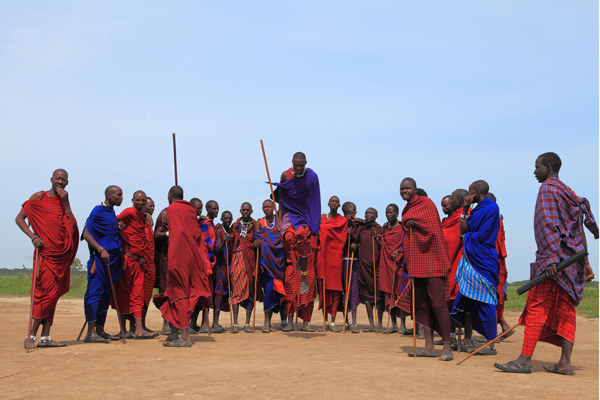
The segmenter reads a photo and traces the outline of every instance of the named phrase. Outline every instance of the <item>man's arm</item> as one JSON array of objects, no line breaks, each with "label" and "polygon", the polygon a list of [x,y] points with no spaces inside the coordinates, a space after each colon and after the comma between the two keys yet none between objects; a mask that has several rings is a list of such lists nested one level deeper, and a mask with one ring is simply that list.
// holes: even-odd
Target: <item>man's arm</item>
[{"label": "man's arm", "polygon": [[[23,206],[20,211],[15,220],[15,221],[18,226],[31,240],[35,248],[40,248],[44,246],[44,244],[42,240],[30,230],[26,222],[26,216]],[[39,200],[42,196],[42,192],[38,192],[31,196],[29,200]]]},{"label": "man's arm", "polygon": [[[168,235],[167,224],[164,223],[160,225],[157,224],[154,235],[155,240],[164,240],[168,238]],[[159,216],[164,221],[168,221],[167,218],[167,210],[163,210]]]},{"label": "man's arm", "polygon": [[96,241],[86,227],[85,229],[84,227],[83,238],[89,245],[93,250],[97,252],[101,249],[100,256],[100,257],[102,261],[107,267],[108,268],[109,267],[110,259],[109,253],[102,247]]}]

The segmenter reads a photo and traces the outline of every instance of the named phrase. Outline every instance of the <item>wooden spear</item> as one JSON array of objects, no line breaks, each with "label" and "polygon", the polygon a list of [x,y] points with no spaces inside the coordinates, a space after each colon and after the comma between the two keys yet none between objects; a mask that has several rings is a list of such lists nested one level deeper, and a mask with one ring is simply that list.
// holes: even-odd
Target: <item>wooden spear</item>
[{"label": "wooden spear", "polygon": [[372,236],[372,255],[373,265],[374,287],[374,303],[373,316],[375,324],[375,333],[378,333],[378,323],[377,300],[377,280],[376,271],[375,248],[375,238],[376,237]]},{"label": "wooden spear", "polygon": [[392,288],[390,298],[390,303],[388,313],[388,317],[386,331],[389,335],[389,327],[392,309],[392,304],[394,292],[395,284],[396,272],[397,270],[396,261],[394,258],[394,266],[393,273]]},{"label": "wooden spear", "polygon": [[254,311],[253,320],[252,333],[255,333],[256,309],[257,307],[256,303],[257,295],[257,284],[259,277],[258,278],[258,273],[259,267],[258,269],[259,261],[259,249],[256,249],[256,254],[255,275],[254,289],[253,308],[253,313]]},{"label": "wooden spear", "polygon": [[31,345],[31,334],[33,318],[33,306],[34,302],[35,288],[37,280],[37,276],[39,267],[39,249],[37,246],[34,251],[34,264],[32,274],[32,283],[30,297],[30,308],[28,329],[26,349],[26,353],[28,353]]},{"label": "wooden spear", "polygon": [[174,132],[172,135],[173,140],[173,144],[174,162],[174,169],[175,181],[175,185],[178,186],[178,180],[177,165],[176,146],[176,136]]},{"label": "wooden spear", "polygon": [[278,214],[275,198],[274,191],[272,183],[270,176],[267,160],[264,145],[262,138],[260,141],[264,160],[267,175],[269,183],[272,196],[273,203],[275,216],[277,221],[278,230],[281,232],[281,227],[279,219]]},{"label": "wooden spear", "polygon": [[346,326],[345,322],[347,318],[347,313],[348,305],[350,290],[350,285],[352,272],[354,253],[354,251],[352,251],[350,262],[349,273],[347,278],[346,293],[345,299],[344,316],[344,323],[343,332],[341,333],[345,333],[345,326]]}]

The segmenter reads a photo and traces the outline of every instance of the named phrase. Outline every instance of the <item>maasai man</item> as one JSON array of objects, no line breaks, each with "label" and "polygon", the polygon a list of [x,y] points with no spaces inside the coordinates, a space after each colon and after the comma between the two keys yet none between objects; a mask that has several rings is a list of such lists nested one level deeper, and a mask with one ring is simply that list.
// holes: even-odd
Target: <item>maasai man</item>
[{"label": "maasai man", "polygon": [[[207,219],[207,217],[202,215],[203,203],[199,198],[192,198],[190,201],[196,212],[200,231],[205,242],[199,251],[206,257],[209,267],[208,272],[210,281],[212,282],[212,264],[208,246],[212,247],[214,256],[214,225],[212,225],[213,230],[212,234],[208,231],[209,226],[205,226],[205,230],[203,233],[202,231],[204,223]],[[202,297],[198,302],[195,309],[192,314],[190,322],[190,334],[209,333],[209,310],[212,306],[212,299]],[[202,327],[197,326],[197,321],[200,311],[202,309]]]},{"label": "maasai man", "polygon": [[105,201],[93,209],[85,224],[81,240],[86,240],[90,253],[90,258],[87,264],[88,275],[87,276],[88,282],[84,300],[84,307],[87,325],[87,334],[84,339],[84,343],[108,343],[112,340],[118,340],[118,336],[113,336],[105,332],[104,328],[107,314],[112,295],[111,278],[114,284],[119,278],[122,271],[122,261],[120,233],[118,227],[118,222],[113,206],[120,206],[123,199],[122,189],[115,185],[105,188]]},{"label": "maasai man", "polygon": [[[52,173],[50,190],[35,193],[25,202],[16,218],[16,223],[23,232],[30,238],[33,245],[38,251],[39,264],[35,258],[33,264],[35,269],[37,263],[37,278],[34,290],[32,325],[29,333],[30,339],[29,348],[34,347],[38,329],[42,325],[42,333],[37,347],[64,347],[68,343],[52,340],[50,336],[50,329],[53,323],[56,305],[60,297],[69,291],[70,275],[70,268],[77,253],[79,233],[76,220],[71,210],[68,194],[65,188],[68,184],[68,173],[63,169],[57,169]],[[32,228],[33,232],[28,228],[26,218]],[[23,344],[27,348],[27,338]]]},{"label": "maasai man", "polygon": [[539,190],[534,213],[535,240],[537,245],[536,260],[531,265],[531,280],[545,271],[548,278],[530,290],[519,323],[525,326],[523,346],[520,357],[503,365],[496,363],[495,367],[506,372],[532,373],[531,359],[537,342],[542,341],[561,347],[561,357],[557,363],[544,369],[549,372],[564,375],[574,375],[571,363],[571,356],[574,343],[576,320],[575,308],[581,300],[586,279],[592,279],[585,272],[587,260],[583,259],[557,274],[556,267],[560,262],[585,249],[583,225],[598,239],[599,231],[588,201],[579,197],[558,178],[562,162],[557,154],[551,152],[540,155],[536,160],[534,174],[537,180],[542,184]]},{"label": "maasai man", "polygon": [[[314,306],[314,299],[316,295],[316,276],[315,272],[317,241],[321,213],[320,204],[320,191],[318,175],[311,169],[306,167],[307,162],[305,154],[297,151],[292,158],[292,167],[282,173],[280,183],[272,183],[278,188],[274,191],[276,199],[280,204],[281,220],[287,257],[285,278],[286,306],[286,315],[291,316],[295,311],[303,321],[302,331],[314,332],[316,330],[309,326]],[[291,324],[284,329],[293,330]]]},{"label": "maasai man", "polygon": [[[359,299],[360,303],[365,304],[369,323],[369,327],[363,329],[363,332],[373,332],[377,329],[382,332],[381,325],[385,301],[383,297],[382,293],[375,294],[375,279],[378,279],[379,271],[380,244],[375,240],[375,236],[383,234],[383,228],[376,221],[378,214],[376,209],[369,207],[365,212],[365,217],[364,224],[358,225],[354,233],[357,242],[353,245],[352,250],[358,251],[358,277]],[[373,310],[376,294],[378,302],[375,306],[378,312],[378,324],[376,328],[375,324]]]},{"label": "maasai man", "polygon": [[274,208],[273,202],[271,199],[263,201],[262,208],[265,215],[255,222],[254,243],[255,247],[259,248],[260,256],[259,255],[260,280],[264,294],[263,304],[265,316],[262,331],[264,333],[269,333],[276,330],[272,327],[271,321],[273,313],[279,313],[281,304],[285,293],[283,282],[285,267],[285,251],[282,239],[281,233],[278,228],[276,219],[273,212]]},{"label": "maasai man", "polygon": [[447,195],[442,198],[441,203],[442,210],[445,216],[446,217],[442,218],[442,222],[448,218],[452,213],[450,205],[451,197],[451,195]]},{"label": "maasai man", "polygon": [[[357,309],[360,303],[359,299],[358,278],[358,253],[354,250],[350,251],[352,246],[357,241],[353,235],[358,225],[359,221],[355,216],[357,211],[355,203],[349,202],[345,202],[342,206],[342,210],[347,221],[347,228],[348,234],[343,251],[344,257],[343,277],[344,293],[344,305],[339,307],[341,311],[346,312],[346,302],[347,304],[347,310],[351,312],[352,318],[352,323],[349,327],[352,333],[358,334],[360,331],[356,323]],[[343,322],[348,324],[348,320]]]},{"label": "maasai man", "polygon": [[[146,241],[146,235],[145,231],[147,223],[143,210],[147,201],[146,195],[143,191],[139,190],[134,193],[132,200],[133,206],[122,211],[117,217],[121,225],[121,232],[123,263],[123,271],[118,282],[115,282],[115,295],[123,325],[125,327],[125,321],[133,317],[135,321],[135,334],[129,336],[135,339],[150,339],[156,336],[156,332],[145,332],[142,325],[142,312],[144,304],[144,274],[148,267],[145,257]],[[111,301],[112,306],[116,309],[116,305]]]},{"label": "maasai man", "polygon": [[464,189],[456,189],[450,196],[449,204],[446,209],[449,213],[447,218],[442,221],[442,228],[444,239],[446,243],[451,264],[451,269],[449,272],[447,281],[448,293],[448,308],[451,310],[459,290],[455,278],[458,265],[463,254],[463,244],[460,231],[460,224],[463,202],[464,197],[470,193]]},{"label": "maasai man", "polygon": [[440,360],[449,361],[453,359],[450,343],[450,320],[445,295],[445,288],[446,280],[450,267],[447,248],[443,236],[439,215],[434,203],[427,197],[416,195],[417,184],[413,178],[404,178],[400,186],[400,195],[407,203],[402,213],[402,222],[407,236],[404,241],[404,249],[405,265],[408,274],[414,282],[415,300],[415,321],[424,326],[425,348],[412,355],[418,357],[436,357],[433,340],[433,328],[439,333],[443,342],[443,350]]},{"label": "maasai man", "polygon": [[145,230],[146,240],[145,258],[147,262],[147,268],[144,273],[143,277],[144,281],[144,292],[143,296],[144,306],[142,313],[142,326],[145,332],[154,332],[146,326],[146,317],[149,305],[150,305],[153,290],[155,286],[156,280],[155,251],[155,245],[153,228],[154,222],[152,218],[155,208],[155,202],[149,197],[147,197],[147,201],[142,211],[145,214],[146,220]]},{"label": "maasai man", "polygon": [[397,299],[403,288],[407,285],[409,278],[402,268],[403,258],[403,246],[404,230],[398,219],[399,209],[397,205],[392,203],[386,207],[386,215],[387,221],[383,227],[383,233],[376,238],[381,246],[378,288],[383,293],[385,309],[390,315],[392,323],[392,329],[389,333],[398,332],[397,321],[397,316],[401,316],[401,324],[402,332],[406,330],[405,322],[406,314],[395,306]]},{"label": "maasai man", "polygon": [[[497,336],[496,306],[498,299],[498,275],[499,271],[498,256],[496,249],[496,241],[499,229],[500,215],[498,205],[488,197],[489,185],[484,180],[479,180],[472,183],[469,187],[469,195],[464,197],[460,226],[460,230],[463,237],[463,256],[459,264],[456,276],[459,292],[456,297],[450,316],[460,325],[464,325],[465,331],[464,345],[467,351],[474,350],[471,338],[473,328],[489,341]],[[493,343],[479,351],[476,355],[493,355],[497,353]],[[478,205],[469,214],[469,208],[474,202]]]},{"label": "maasai man", "polygon": [[[500,214],[500,226],[496,243],[496,250],[498,254],[499,267],[499,281],[497,290],[499,295],[497,307],[497,320],[501,327],[503,332],[510,329],[510,325],[505,321],[503,313],[504,309],[504,304],[507,299],[507,273],[506,260],[507,254],[505,242],[505,233],[503,220],[503,216]],[[504,340],[513,335],[516,330],[512,330],[505,335],[501,340]],[[497,202],[495,197],[492,193],[488,193],[488,196],[492,201]]]},{"label": "maasai man", "polygon": [[[155,257],[156,279],[160,297],[164,295],[166,288],[166,280],[168,268],[168,255],[169,233],[167,208],[164,208],[159,214],[157,218],[154,232],[155,248]],[[170,331],[170,326],[167,320],[163,318],[163,327],[159,333],[163,335],[169,335]]]},{"label": "maasai man", "polygon": [[334,332],[342,332],[342,326],[335,326],[336,314],[341,304],[343,307],[343,264],[344,248],[347,238],[347,232],[348,220],[341,215],[337,213],[340,206],[340,201],[337,196],[333,196],[329,199],[328,206],[330,209],[329,213],[321,215],[321,221],[319,237],[319,251],[317,255],[317,276],[320,280],[321,285],[325,284],[325,294],[323,303],[323,292],[322,288],[319,298],[319,309],[325,307],[326,315],[331,315],[331,322],[328,328]]},{"label": "maasai man", "polygon": [[[231,232],[231,238],[232,244],[231,250],[232,254],[230,279],[231,283],[234,325],[232,329],[233,334],[239,332],[238,317],[240,303],[246,310],[246,316],[244,330],[247,333],[252,333],[252,327],[250,324],[250,320],[254,306],[255,271],[256,265],[256,250],[254,242],[255,221],[251,217],[252,211],[252,205],[248,202],[244,202],[241,206],[240,212],[242,216],[232,225]],[[256,294],[257,301],[262,301],[262,290],[258,290]]]},{"label": "maasai man", "polygon": [[231,248],[229,239],[231,230],[231,224],[233,221],[233,214],[229,211],[224,211],[221,215],[222,224],[216,226],[215,248],[216,262],[217,268],[214,274],[217,278],[214,294],[215,298],[213,302],[214,306],[214,314],[212,330],[225,330],[219,323],[220,310],[231,312],[229,305],[229,272],[228,265],[230,252]]},{"label": "maasai man", "polygon": [[[200,226],[202,236],[204,240],[210,263],[211,277],[211,285],[213,293],[213,302],[210,307],[213,307],[213,329],[211,329],[211,333],[221,333],[225,332],[224,328],[220,327],[218,323],[219,308],[214,306],[214,291],[218,281],[220,270],[220,266],[217,266],[217,260],[215,252],[216,240],[216,227],[214,220],[218,217],[219,211],[219,206],[216,200],[208,200],[206,206],[206,218],[201,219]],[[203,324],[201,327],[201,333],[205,328],[208,332],[209,327],[208,321],[209,319],[207,314],[203,320]],[[202,311],[208,313],[208,308]],[[217,321],[215,325],[215,317]]]},{"label": "maasai man", "polygon": [[[204,242],[200,234],[196,212],[191,203],[183,200],[183,188],[174,185],[169,191],[168,195],[169,205],[168,209],[169,225],[169,267],[167,275],[167,285],[164,296],[157,299],[156,303],[160,307],[163,317],[169,321],[171,327],[169,338],[162,345],[169,347],[188,347],[192,345],[189,324],[191,314],[200,298],[210,298],[211,290],[207,272],[209,266],[205,255],[201,254]],[[178,329],[182,331],[179,339]]]}]

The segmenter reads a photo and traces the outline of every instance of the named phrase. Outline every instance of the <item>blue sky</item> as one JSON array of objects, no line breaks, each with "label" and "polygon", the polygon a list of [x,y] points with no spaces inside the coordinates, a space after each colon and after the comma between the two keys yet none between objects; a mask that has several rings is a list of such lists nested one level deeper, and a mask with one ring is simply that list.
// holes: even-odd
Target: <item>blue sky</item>
[{"label": "blue sky", "polygon": [[[264,139],[272,177],[289,167],[293,152],[306,152],[309,166],[320,175],[323,209],[332,194],[357,203],[359,215],[370,205],[378,209],[383,224],[385,206],[393,202],[405,206],[398,192],[400,180],[411,175],[438,205],[443,196],[480,178],[488,181],[497,198],[506,224],[509,281],[528,279],[530,262],[534,261],[533,209],[539,185],[532,175],[535,158],[545,151],[556,151],[564,161],[560,177],[580,195],[588,198],[598,217],[598,3],[593,1],[413,2],[190,2],[62,2],[3,2],[0,6],[0,125],[3,141],[0,164],[9,174],[9,188],[1,198],[4,252],[0,267],[17,268],[31,263],[32,246],[13,222],[22,202],[35,192],[48,189],[51,171],[60,167],[69,170],[71,203],[81,228],[93,206],[102,200],[104,187],[115,183],[125,191],[124,209],[135,190],[142,189],[156,200],[158,212],[167,205],[166,194],[173,181],[171,132],[178,133],[179,182],[188,198],[214,199],[237,216],[242,201],[254,204],[254,217],[260,217],[260,204],[269,194],[259,140]],[[598,244],[588,232],[592,264],[598,274]],[[86,247],[81,246],[79,258],[87,260]]]}]

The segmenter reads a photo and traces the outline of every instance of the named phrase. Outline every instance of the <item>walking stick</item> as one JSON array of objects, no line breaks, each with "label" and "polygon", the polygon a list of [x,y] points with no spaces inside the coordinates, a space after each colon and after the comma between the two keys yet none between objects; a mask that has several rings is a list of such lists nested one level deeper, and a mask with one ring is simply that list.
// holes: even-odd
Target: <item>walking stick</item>
[{"label": "walking stick", "polygon": [[[415,291],[414,278],[411,277],[412,295],[412,306],[413,328],[413,355],[416,359],[416,340],[417,342],[416,336],[417,326],[415,308]],[[410,242],[412,246],[412,228],[410,228]]]},{"label": "walking stick", "polygon": [[469,354],[463,359],[459,362],[456,364],[459,365],[465,361],[472,356],[476,354],[481,351],[484,347],[488,346],[501,338],[519,326],[519,322],[515,325],[501,334],[495,338]]},{"label": "walking stick", "polygon": [[110,268],[110,264],[109,264],[105,266],[107,267],[107,269],[112,292],[113,296],[113,299],[118,316],[119,323],[121,331],[122,339],[123,344],[126,344],[125,331],[121,315],[118,308],[118,304],[115,291],[114,288],[114,284],[112,278],[112,274]]},{"label": "walking stick", "polygon": [[343,332],[341,333],[345,333],[346,322],[349,297],[350,292],[349,288],[351,279],[353,263],[354,254],[353,250],[352,253],[350,261],[349,273],[347,278],[346,293],[345,299],[344,314],[344,323]]},{"label": "walking stick", "polygon": [[31,332],[33,320],[33,309],[35,290],[36,285],[39,266],[39,249],[36,247],[34,251],[34,264],[32,274],[32,284],[30,296],[30,308],[28,328],[27,339],[26,353],[29,353],[29,349],[31,344]]},{"label": "walking stick", "polygon": [[253,320],[252,333],[255,333],[256,310],[257,289],[258,275],[259,255],[259,249],[257,249],[256,252],[256,257],[255,278],[254,292],[253,307],[253,312],[254,310]]},{"label": "walking stick", "polygon": [[281,226],[279,220],[276,204],[274,192],[272,182],[270,176],[267,160],[263,142],[262,138],[260,141],[264,160],[265,164],[266,171],[269,183],[272,196],[274,211],[277,222],[278,229],[281,233]]},{"label": "walking stick", "polygon": [[376,237],[372,236],[372,255],[373,265],[374,287],[374,311],[373,313],[375,325],[375,333],[378,333],[378,326],[377,293],[377,279],[376,272],[375,249],[375,238]]},{"label": "walking stick", "polygon": [[80,341],[80,339],[85,328],[87,324],[87,321],[85,321],[80,331],[78,336],[77,337],[76,341]]},{"label": "walking stick", "polygon": [[393,278],[392,283],[392,288],[390,296],[390,306],[388,312],[388,317],[386,331],[389,335],[389,327],[391,315],[392,307],[392,300],[394,292],[395,285],[396,271],[397,270],[396,265],[396,260],[394,260]]},{"label": "walking stick", "polygon": [[325,270],[325,265],[323,265],[323,287],[322,291],[323,297],[323,304],[322,302],[323,308],[323,331],[325,334],[326,330],[326,290],[325,283],[326,281],[324,268]]},{"label": "walking stick", "polygon": [[173,144],[174,162],[174,169],[175,181],[175,185],[178,186],[178,180],[177,165],[176,146],[176,136],[174,132],[172,135],[173,140]]},{"label": "walking stick", "polygon": [[229,255],[227,241],[225,241],[226,264],[227,271],[228,289],[228,301],[230,309],[230,333],[233,333],[232,329],[233,327],[233,311],[232,306],[233,308],[232,301],[232,291],[230,279],[229,262]]}]

